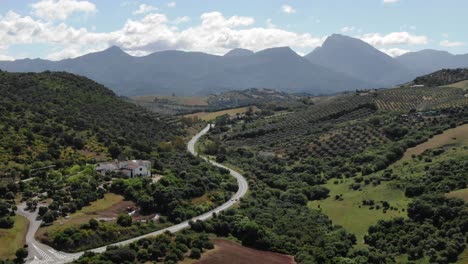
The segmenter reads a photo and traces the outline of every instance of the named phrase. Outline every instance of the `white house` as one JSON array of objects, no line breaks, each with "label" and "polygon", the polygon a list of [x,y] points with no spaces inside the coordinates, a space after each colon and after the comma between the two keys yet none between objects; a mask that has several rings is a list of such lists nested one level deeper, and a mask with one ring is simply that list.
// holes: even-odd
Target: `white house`
[{"label": "white house", "polygon": [[112,162],[99,163],[96,167],[96,171],[102,174],[106,174],[108,172],[120,172],[126,175],[131,178],[136,177],[151,177],[151,161],[142,160],[118,161],[116,160]]}]

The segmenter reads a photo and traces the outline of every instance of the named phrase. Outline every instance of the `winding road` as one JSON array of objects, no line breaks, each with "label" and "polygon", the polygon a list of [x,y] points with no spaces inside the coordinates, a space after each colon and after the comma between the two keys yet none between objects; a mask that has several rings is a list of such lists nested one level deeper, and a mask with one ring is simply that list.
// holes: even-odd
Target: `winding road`
[{"label": "winding road", "polygon": [[[41,221],[37,221],[37,211],[32,213],[25,210],[27,204],[23,203],[18,206],[18,214],[26,217],[29,221],[29,226],[26,238],[26,242],[28,246],[29,255],[25,263],[39,264],[54,263],[68,263],[80,257],[85,252],[69,253],[58,251],[36,240],[34,236],[41,224]],[[209,159],[205,157],[201,157],[206,161],[209,162],[215,166],[229,170],[231,175],[236,178],[239,186],[238,190],[229,201],[210,211],[191,219],[193,221],[202,220],[200,221],[205,221],[209,219],[213,216],[213,212],[217,214],[228,209],[238,202],[248,191],[248,184],[245,178],[238,172]],[[143,238],[147,237],[156,236],[168,231],[172,233],[185,229],[189,227],[189,221],[187,220],[176,225],[144,235],[112,244],[110,245],[121,246],[126,245]],[[193,155],[197,156],[195,145],[198,140],[210,130],[210,124],[190,140],[187,146],[187,150]],[[88,251],[99,253],[104,252],[109,245],[89,250]]]}]

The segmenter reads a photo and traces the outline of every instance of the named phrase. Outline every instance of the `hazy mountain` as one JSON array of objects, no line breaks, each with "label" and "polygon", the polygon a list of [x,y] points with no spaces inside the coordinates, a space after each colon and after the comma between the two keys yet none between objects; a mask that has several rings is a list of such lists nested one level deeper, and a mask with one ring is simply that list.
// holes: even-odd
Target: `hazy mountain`
[{"label": "hazy mountain", "polygon": [[134,57],[127,54],[117,47],[112,47],[104,51],[89,54],[73,59],[68,59],[56,62],[44,60],[19,60],[11,62],[0,62],[0,69],[17,72],[64,71],[82,75],[104,84],[118,93],[124,95],[167,94],[191,95],[196,94],[216,93],[228,90],[255,88],[269,88],[289,92],[305,92],[313,94],[322,94],[370,87],[370,84],[320,66],[315,65],[298,55],[289,48],[275,48],[254,53],[243,50],[235,50],[226,56],[219,56],[196,52],[168,51],[158,52],[142,57]]},{"label": "hazy mountain", "polygon": [[248,56],[254,54],[254,52],[250,50],[238,48],[230,51],[223,56],[228,57],[237,57]]},{"label": "hazy mountain", "polygon": [[454,55],[446,51],[431,50],[427,49],[428,50],[424,50],[416,52],[410,52],[396,58],[400,63],[411,69],[413,73],[417,76],[434,72],[443,69],[452,68],[461,68],[468,67],[468,54],[462,55]]},{"label": "hazy mountain", "polygon": [[348,75],[348,76],[381,86],[387,87],[402,83],[410,80],[414,77],[405,66],[391,57],[375,48],[369,44],[361,40],[342,35],[334,34],[326,39],[322,46],[305,56],[308,60],[317,65],[323,66]]},{"label": "hazy mountain", "polygon": [[261,51],[249,56],[243,57],[237,60],[232,60],[219,69],[201,78],[200,81],[205,80],[212,80],[212,84],[207,86],[204,93],[214,92],[215,89],[232,90],[238,87],[250,88],[255,87],[267,88],[290,92],[308,92],[316,94],[323,94],[336,92],[350,89],[350,87],[370,87],[371,85],[363,81],[357,80],[329,69],[315,65],[297,54],[287,46],[280,48],[273,48]]}]

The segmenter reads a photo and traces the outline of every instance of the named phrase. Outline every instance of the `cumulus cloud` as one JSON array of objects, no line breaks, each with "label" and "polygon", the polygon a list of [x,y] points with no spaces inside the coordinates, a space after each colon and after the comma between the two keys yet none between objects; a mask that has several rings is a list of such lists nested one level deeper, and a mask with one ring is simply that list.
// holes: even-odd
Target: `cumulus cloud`
[{"label": "cumulus cloud", "polygon": [[158,10],[158,8],[154,6],[144,4],[140,4],[138,9],[133,12],[134,15],[146,14],[147,13]]},{"label": "cumulus cloud", "polygon": [[440,45],[444,47],[458,47],[463,46],[466,44],[462,42],[453,42],[446,40],[444,40],[440,42]]},{"label": "cumulus cloud", "polygon": [[413,35],[407,32],[395,32],[384,35],[377,33],[373,33],[365,34],[359,37],[359,38],[368,43],[375,46],[398,45],[424,45],[429,42],[428,37],[424,36]]},{"label": "cumulus cloud", "polygon": [[33,14],[39,17],[50,21],[57,20],[65,20],[71,15],[78,12],[85,13],[95,13],[97,10],[96,5],[88,1],[66,0],[42,0],[38,2],[31,5],[31,7],[33,10]]},{"label": "cumulus cloud", "polygon": [[397,57],[407,53],[411,51],[409,50],[397,48],[390,48],[388,49],[380,49],[380,51],[381,51],[392,57]]},{"label": "cumulus cloud", "polygon": [[171,8],[177,7],[175,6],[177,5],[176,2],[170,2],[166,5]]},{"label": "cumulus cloud", "polygon": [[287,14],[291,14],[296,13],[296,11],[292,6],[288,5],[283,5],[281,9],[283,10],[281,11]]},{"label": "cumulus cloud", "polygon": [[399,0],[383,0],[383,3],[387,3],[385,4],[390,3],[395,3],[401,1]]}]

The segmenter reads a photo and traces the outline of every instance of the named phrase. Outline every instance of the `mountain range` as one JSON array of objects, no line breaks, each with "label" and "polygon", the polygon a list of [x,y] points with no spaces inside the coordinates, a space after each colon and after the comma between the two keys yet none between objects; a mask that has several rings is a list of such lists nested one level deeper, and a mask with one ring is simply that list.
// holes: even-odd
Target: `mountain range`
[{"label": "mountain range", "polygon": [[468,67],[468,55],[453,55],[447,52],[428,50],[410,53],[393,58],[361,40],[346,36],[335,34],[327,38],[323,45],[304,57],[300,56],[288,47],[272,48],[257,52],[243,49],[235,49],[222,56],[208,54],[199,52],[165,51],[153,53],[143,57],[133,57],[115,46],[100,52],[92,53],[80,57],[58,61],[51,61],[39,59],[27,59],[12,61],[0,61],[0,69],[5,71],[20,72],[65,71],[85,76],[105,85],[121,95],[129,96],[158,94],[197,95],[252,88],[268,88],[292,93],[327,94],[350,90],[369,88],[385,88],[411,81],[415,77],[445,68],[453,68]]}]

